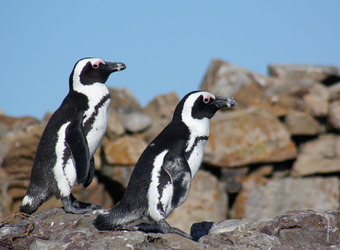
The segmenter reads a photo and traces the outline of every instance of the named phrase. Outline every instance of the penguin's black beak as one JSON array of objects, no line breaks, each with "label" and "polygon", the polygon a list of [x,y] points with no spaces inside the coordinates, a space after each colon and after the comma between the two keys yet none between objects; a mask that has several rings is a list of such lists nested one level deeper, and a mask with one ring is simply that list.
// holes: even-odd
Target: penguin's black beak
[{"label": "penguin's black beak", "polygon": [[225,97],[227,98],[221,97],[216,97],[216,98],[213,102],[214,105],[219,109],[227,107],[231,108],[236,106],[237,105],[238,105],[237,101],[232,97]]},{"label": "penguin's black beak", "polygon": [[106,66],[108,70],[112,73],[112,72],[124,70],[126,67],[127,66],[123,63],[119,62],[106,62]]}]

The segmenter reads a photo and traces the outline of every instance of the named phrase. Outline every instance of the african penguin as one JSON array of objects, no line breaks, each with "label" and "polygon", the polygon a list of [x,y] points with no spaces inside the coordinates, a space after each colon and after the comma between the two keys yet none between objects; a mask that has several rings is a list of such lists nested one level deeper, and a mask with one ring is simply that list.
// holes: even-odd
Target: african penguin
[{"label": "african penguin", "polygon": [[31,214],[37,210],[41,204],[54,196],[61,200],[64,206],[64,211],[72,213],[85,213],[93,210],[99,208],[99,206],[80,202],[72,195],[72,189],[75,182],[81,184],[86,188],[91,182],[94,176],[94,160],[93,156],[100,144],[106,130],[107,124],[107,113],[110,102],[110,95],[105,83],[112,72],[123,70],[127,67],[122,63],[106,62],[98,58],[83,58],[76,63],[70,76],[69,81],[69,92],[58,109],[54,113],[51,117],[42,135],[36,154],[31,174],[30,183],[26,194],[20,207],[20,211],[29,214]]},{"label": "african penguin", "polygon": [[195,91],[187,94],[180,102],[176,108],[171,122],[148,146],[142,154],[137,163],[132,174],[121,202],[116,206],[107,212],[97,216],[93,223],[96,228],[100,230],[126,229],[130,227],[139,226],[139,230],[148,231],[154,231],[164,233],[176,233],[185,237],[190,238],[192,237],[179,229],[171,227],[165,220],[172,212],[177,207],[184,203],[188,195],[192,181],[202,162],[204,147],[209,135],[209,121],[219,109],[226,107],[233,107],[238,104],[233,97],[227,98],[216,97],[211,93],[203,91]]}]

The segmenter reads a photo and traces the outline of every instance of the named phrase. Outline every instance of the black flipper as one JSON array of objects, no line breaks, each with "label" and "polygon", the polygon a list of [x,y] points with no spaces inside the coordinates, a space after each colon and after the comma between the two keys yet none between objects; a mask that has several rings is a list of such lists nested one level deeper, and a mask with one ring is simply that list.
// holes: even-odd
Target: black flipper
[{"label": "black flipper", "polygon": [[88,174],[89,176],[90,167],[91,163],[90,162],[90,155],[87,141],[83,127],[82,122],[83,124],[83,117],[84,111],[78,111],[75,119],[71,122],[66,131],[66,142],[68,146],[71,151],[74,162],[76,167],[77,179],[77,184],[83,184],[89,181]]},{"label": "black flipper", "polygon": [[84,189],[85,188],[88,187],[91,183],[93,179],[95,171],[94,158],[95,157],[92,157],[90,163],[90,167],[88,175],[86,180],[83,184]]}]

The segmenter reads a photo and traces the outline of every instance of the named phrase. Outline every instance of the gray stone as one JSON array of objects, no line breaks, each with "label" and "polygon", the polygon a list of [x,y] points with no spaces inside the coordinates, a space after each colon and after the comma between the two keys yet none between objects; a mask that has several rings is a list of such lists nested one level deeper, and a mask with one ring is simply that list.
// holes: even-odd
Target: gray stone
[{"label": "gray stone", "polygon": [[281,64],[271,64],[267,66],[269,75],[276,78],[288,80],[292,82],[311,82],[309,83],[321,82],[325,80],[331,76],[335,76],[340,77],[340,67],[330,66],[307,65]]},{"label": "gray stone", "polygon": [[333,128],[339,131],[340,131],[340,101],[335,101],[330,104],[329,115],[329,120]]},{"label": "gray stone", "polygon": [[328,87],[328,92],[329,90],[330,98],[329,96],[330,101],[335,101],[340,99],[340,82],[339,82],[337,83],[336,83]]},{"label": "gray stone", "polygon": [[152,121],[151,117],[138,112],[134,112],[124,116],[123,123],[124,126],[126,131],[133,133],[141,132],[147,129],[151,126]]},{"label": "gray stone", "polygon": [[322,135],[318,138],[307,142],[301,147],[300,152],[296,160],[293,165],[292,174],[295,176],[302,176],[320,173],[329,173],[340,172],[340,136],[329,134],[325,135]]},{"label": "gray stone", "polygon": [[109,88],[110,93],[111,97],[110,109],[112,109],[116,111],[120,114],[125,114],[137,111],[141,111],[141,107],[139,103],[132,92],[127,88],[121,88],[123,89],[115,88]]},{"label": "gray stone", "polygon": [[309,114],[305,112],[293,111],[293,110],[288,112],[285,118],[285,123],[288,129],[292,135],[315,135],[319,133],[319,124],[316,119],[315,119]]},{"label": "gray stone", "polygon": [[[223,226],[224,222],[213,225],[207,235],[200,238],[199,242],[208,245],[209,248],[224,249],[277,249],[281,250],[288,249],[339,249],[340,245],[340,231],[339,224],[340,210],[333,210],[325,212],[317,212],[310,210],[303,210],[301,211],[291,211],[275,218],[257,221],[240,220],[233,226]],[[214,230],[217,227],[219,231]],[[235,224],[234,220],[231,224]]]},{"label": "gray stone", "polygon": [[231,213],[233,218],[245,218],[255,220],[274,217],[294,209],[312,209],[318,211],[325,211],[331,209],[335,209],[339,208],[339,181],[337,177],[327,177],[293,178],[289,177],[285,178],[268,178],[252,175],[243,181],[243,186],[242,190],[237,196]]},{"label": "gray stone", "polygon": [[[99,231],[91,224],[96,215],[92,213],[81,215],[66,213],[61,209],[52,209],[52,210],[34,215],[33,217],[19,221],[14,227],[22,227],[17,230],[6,228],[11,233],[5,237],[0,238],[2,244],[8,248],[21,249],[206,249],[205,245],[189,240],[178,235],[170,234],[145,233],[138,231],[128,231],[124,230],[114,231]],[[35,224],[30,232],[27,226]],[[10,241],[7,236],[14,237],[14,242]]]},{"label": "gray stone", "polygon": [[228,63],[218,59],[213,59],[208,68],[202,81],[200,85],[200,89],[206,90],[216,95],[229,97],[234,95],[237,92],[243,87],[251,83],[255,83],[260,86],[265,87],[273,84],[274,80],[269,77],[263,76],[252,72],[248,70]]}]

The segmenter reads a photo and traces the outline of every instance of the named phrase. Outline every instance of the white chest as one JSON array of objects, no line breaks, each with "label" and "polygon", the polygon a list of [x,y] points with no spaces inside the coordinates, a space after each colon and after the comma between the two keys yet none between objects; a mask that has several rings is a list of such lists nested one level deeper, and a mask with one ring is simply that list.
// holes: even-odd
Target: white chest
[{"label": "white chest", "polygon": [[194,178],[197,172],[200,167],[203,160],[204,151],[205,143],[206,145],[206,140],[202,139],[198,141],[197,142],[193,147],[191,150],[191,154],[189,156],[187,160],[190,168],[191,169],[192,179]]},{"label": "white chest", "polygon": [[[86,136],[90,153],[91,158],[99,146],[104,135],[106,131],[107,125],[107,115],[110,102],[110,99],[107,99],[101,106],[96,109],[90,114],[89,113],[89,117],[93,117],[93,123],[91,124],[91,128]],[[86,121],[84,118],[84,123],[85,125]]]}]

